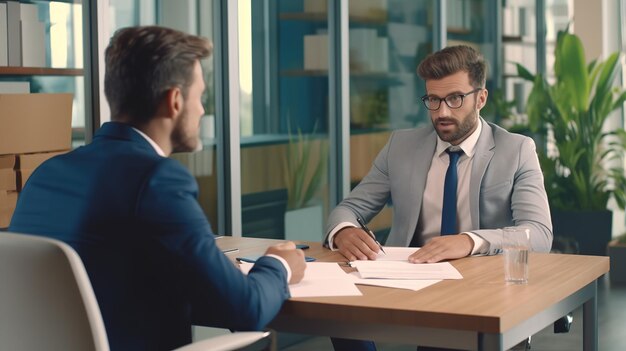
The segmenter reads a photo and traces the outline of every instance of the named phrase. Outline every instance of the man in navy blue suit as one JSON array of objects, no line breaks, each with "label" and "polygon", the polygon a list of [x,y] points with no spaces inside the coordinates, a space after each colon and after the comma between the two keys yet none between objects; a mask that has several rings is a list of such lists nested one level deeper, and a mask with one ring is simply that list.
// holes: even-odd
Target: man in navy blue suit
[{"label": "man in navy blue suit", "polygon": [[106,50],[105,93],[110,106],[112,122],[106,123],[96,133],[92,143],[46,162],[34,172],[20,196],[10,227],[11,231],[48,236],[68,243],[79,253],[86,267],[101,310],[112,350],[169,350],[191,342],[191,320],[208,325],[240,330],[259,330],[273,319],[289,295],[288,284],[302,280],[305,267],[303,252],[290,243],[271,246],[246,277],[217,247],[208,221],[197,201],[198,186],[191,174],[178,162],[165,156],[177,151],[193,151],[198,145],[199,120],[204,111],[201,101],[204,85],[200,60],[211,55],[211,45],[206,39],[161,27],[150,26],[121,29],[115,34]]}]

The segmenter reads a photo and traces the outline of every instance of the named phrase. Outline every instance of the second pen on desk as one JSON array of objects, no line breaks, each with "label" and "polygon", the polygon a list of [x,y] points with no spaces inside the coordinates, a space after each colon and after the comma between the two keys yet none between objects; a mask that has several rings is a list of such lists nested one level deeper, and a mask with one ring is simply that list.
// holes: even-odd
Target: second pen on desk
[{"label": "second pen on desk", "polygon": [[376,238],[373,232],[368,228],[360,217],[357,217],[357,221],[361,227],[363,231],[365,231],[376,243],[379,247],[382,252],[386,255],[386,253],[383,248],[382,246]]}]

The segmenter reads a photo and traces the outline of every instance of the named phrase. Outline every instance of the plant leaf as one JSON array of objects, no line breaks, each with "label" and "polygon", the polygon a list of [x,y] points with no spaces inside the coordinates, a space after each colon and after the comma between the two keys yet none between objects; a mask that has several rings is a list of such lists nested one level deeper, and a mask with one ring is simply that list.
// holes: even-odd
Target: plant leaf
[{"label": "plant leaf", "polygon": [[587,105],[589,101],[589,88],[587,68],[585,62],[585,55],[582,43],[577,36],[568,33],[564,33],[557,44],[555,62],[555,73],[557,77],[558,83],[562,90],[561,95],[565,102],[575,107],[579,111],[583,111],[587,109]]},{"label": "plant leaf", "polygon": [[517,75],[522,78],[526,80],[531,82],[535,81],[535,75],[531,74],[525,67],[518,63],[515,63],[515,64],[517,68]]}]

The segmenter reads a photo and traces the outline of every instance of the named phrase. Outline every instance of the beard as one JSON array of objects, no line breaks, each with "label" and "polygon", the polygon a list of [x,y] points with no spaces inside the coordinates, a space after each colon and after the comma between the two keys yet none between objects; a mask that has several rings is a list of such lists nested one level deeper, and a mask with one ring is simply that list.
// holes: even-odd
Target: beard
[{"label": "beard", "polygon": [[189,131],[188,128],[189,123],[188,122],[189,117],[186,109],[183,109],[175,127],[171,135],[171,140],[172,144],[173,152],[189,152],[198,151],[199,146],[201,150],[202,145],[200,142],[198,134],[194,134]]},{"label": "beard", "polygon": [[[478,121],[478,111],[473,109],[470,113],[465,116],[460,122],[453,118],[443,117],[437,119],[432,122],[435,129],[440,139],[446,142],[450,143],[455,144],[455,142],[464,140],[470,133],[474,131],[477,125]],[[457,129],[451,132],[446,132],[440,131],[437,127],[437,122],[445,122],[455,124]]]}]

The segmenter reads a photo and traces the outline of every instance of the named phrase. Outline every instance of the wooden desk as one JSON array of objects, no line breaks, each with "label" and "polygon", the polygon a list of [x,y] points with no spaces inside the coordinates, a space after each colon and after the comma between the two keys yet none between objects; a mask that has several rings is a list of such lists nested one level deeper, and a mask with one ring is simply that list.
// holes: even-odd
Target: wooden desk
[{"label": "wooden desk", "polygon": [[[609,270],[609,257],[530,253],[529,285],[507,285],[503,278],[503,256],[496,256],[464,258],[451,262],[461,273],[465,279],[444,281],[416,292],[407,290],[367,286],[358,286],[364,296],[342,297],[295,298],[287,301],[270,327],[279,331],[431,346],[468,350],[506,350],[583,304],[583,347],[585,351],[598,350],[597,311],[597,280]],[[239,247],[241,254],[262,254],[267,246],[277,242],[266,239],[238,238],[227,237],[217,241],[221,248]],[[344,261],[341,255],[321,247],[320,243],[308,243],[311,247],[305,255],[315,257],[320,261]]]}]

